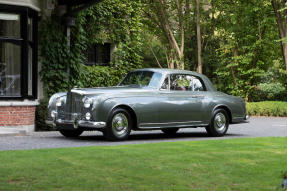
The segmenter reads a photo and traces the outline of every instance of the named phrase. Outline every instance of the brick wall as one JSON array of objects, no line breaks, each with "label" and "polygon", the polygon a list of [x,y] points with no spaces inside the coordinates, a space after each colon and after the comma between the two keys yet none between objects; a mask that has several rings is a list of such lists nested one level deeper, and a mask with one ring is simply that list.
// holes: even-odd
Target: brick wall
[{"label": "brick wall", "polygon": [[34,106],[0,106],[0,126],[17,126],[30,125],[34,125],[35,119],[35,111],[36,107]]}]

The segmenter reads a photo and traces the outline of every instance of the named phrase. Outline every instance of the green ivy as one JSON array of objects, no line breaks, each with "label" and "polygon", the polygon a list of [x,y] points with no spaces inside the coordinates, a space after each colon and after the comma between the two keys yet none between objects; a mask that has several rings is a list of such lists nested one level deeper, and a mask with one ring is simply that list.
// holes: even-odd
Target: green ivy
[{"label": "green ivy", "polygon": [[[65,27],[61,24],[61,19],[53,15],[50,19],[41,21],[39,29],[40,39],[40,50],[41,66],[40,76],[44,86],[44,95],[48,97],[57,92],[66,91],[76,85],[80,87],[91,86],[103,86],[113,84],[108,82],[120,81],[118,79],[131,70],[141,67],[142,61],[141,53],[142,41],[141,35],[142,21],[141,15],[142,11],[141,0],[136,0],[132,1],[126,0],[106,0],[105,3],[100,3],[92,7],[81,12],[76,19],[76,26],[72,27],[71,40],[71,48],[67,44],[67,39],[65,35]],[[104,43],[111,42],[116,45],[112,60],[109,67],[93,67],[89,69],[83,65],[86,51],[88,47],[96,43]],[[109,76],[110,80],[101,80],[95,77],[100,75]],[[67,71],[68,65],[70,68],[70,73],[68,81]],[[92,74],[96,74],[94,77]]]},{"label": "green ivy", "polygon": [[85,87],[89,88],[90,87],[97,87],[112,86],[116,86],[119,82],[121,79],[123,75],[120,71],[114,68],[107,66],[84,66],[84,73],[81,77],[80,81],[82,82],[82,86]]},{"label": "green ivy", "polygon": [[[44,95],[48,97],[57,92],[65,91],[73,86],[78,84],[80,78],[83,59],[83,55],[82,53],[85,47],[83,43],[81,43],[82,38],[81,35],[81,31],[79,27],[73,28],[72,32],[72,36],[71,47],[68,46],[66,37],[64,34],[64,28],[60,22],[61,18],[53,17],[49,20],[45,20],[40,23],[39,32],[40,36],[39,41],[40,49],[41,67],[40,76],[42,81],[44,85]],[[67,69],[69,65],[70,71],[69,79],[68,81]]]},{"label": "green ivy", "polygon": [[143,21],[141,16],[142,12],[142,4],[141,0],[135,0],[131,1],[127,0],[105,0],[105,2],[99,4],[84,11],[82,11],[78,18],[78,19],[82,26],[85,30],[85,34],[87,39],[87,44],[100,43],[111,42],[116,45],[115,51],[113,53],[113,59],[110,64],[112,68],[116,68],[124,73],[132,70],[141,67],[143,58],[141,56],[143,40],[141,34]]}]

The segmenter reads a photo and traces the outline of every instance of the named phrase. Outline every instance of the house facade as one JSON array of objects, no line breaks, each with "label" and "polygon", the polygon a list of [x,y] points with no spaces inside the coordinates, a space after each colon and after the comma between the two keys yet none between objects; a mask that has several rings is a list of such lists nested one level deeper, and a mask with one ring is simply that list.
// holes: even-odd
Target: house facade
[{"label": "house facade", "polygon": [[[42,84],[39,77],[39,72],[42,64],[38,62],[38,26],[39,18],[49,17],[53,9],[55,9],[55,0],[0,0],[0,128],[15,128],[30,132],[35,130],[35,111],[39,101],[43,96]],[[88,51],[86,65],[104,65],[108,63],[114,46],[106,42],[104,45],[94,45]],[[78,3],[80,1],[70,0],[60,0],[63,4],[67,3],[68,5],[72,2]]]},{"label": "house facade", "polygon": [[38,16],[42,8],[40,1],[34,0],[0,0],[0,127],[19,128],[28,131],[34,131],[35,115],[35,110],[38,103],[38,46]]}]

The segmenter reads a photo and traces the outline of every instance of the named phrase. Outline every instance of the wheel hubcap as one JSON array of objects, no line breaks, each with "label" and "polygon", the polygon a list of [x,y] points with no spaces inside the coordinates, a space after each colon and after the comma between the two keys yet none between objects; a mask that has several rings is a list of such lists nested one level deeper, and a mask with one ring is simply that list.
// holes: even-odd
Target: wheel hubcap
[{"label": "wheel hubcap", "polygon": [[217,132],[224,132],[226,128],[226,118],[224,114],[222,113],[217,113],[214,119],[214,126]]},{"label": "wheel hubcap", "polygon": [[123,136],[127,133],[128,129],[128,120],[126,116],[122,113],[119,113],[115,115],[112,120],[112,127],[113,133],[117,136]]}]

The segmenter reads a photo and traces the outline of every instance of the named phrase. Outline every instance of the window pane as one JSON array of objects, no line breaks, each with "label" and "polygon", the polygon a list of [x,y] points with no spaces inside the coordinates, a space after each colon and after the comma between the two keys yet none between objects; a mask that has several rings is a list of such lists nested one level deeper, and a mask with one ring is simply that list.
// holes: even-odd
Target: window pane
[{"label": "window pane", "polygon": [[29,41],[33,41],[33,22],[32,18],[29,18],[28,21],[28,39]]},{"label": "window pane", "polygon": [[0,13],[0,38],[1,36],[8,37],[13,37],[20,38],[20,16],[16,14]]},{"label": "window pane", "polygon": [[90,65],[95,65],[95,48],[93,45],[91,48],[90,46],[87,50],[87,63],[85,64]]},{"label": "window pane", "polygon": [[200,80],[196,78],[194,78],[193,81],[193,91],[204,91],[204,88]]},{"label": "window pane", "polygon": [[168,77],[166,78],[165,79],[161,87],[161,89],[168,90],[169,82]]},{"label": "window pane", "polygon": [[32,61],[33,55],[31,46],[29,46],[28,53],[28,95],[33,95],[32,88],[33,88],[32,81],[33,80],[32,77],[33,68],[32,65],[33,67]]},{"label": "window pane", "polygon": [[160,79],[161,81],[162,74],[155,72],[154,75],[153,74],[151,81],[150,79],[149,87],[157,88],[159,85]]},{"label": "window pane", "polygon": [[126,86],[130,85],[137,86],[149,86],[151,80],[154,74],[154,72],[146,71],[135,71],[137,72],[133,72],[129,73],[119,85],[122,86]]},{"label": "window pane", "polygon": [[170,82],[171,86],[170,89],[172,90],[187,91],[191,91],[190,86],[192,83],[192,77],[188,75],[171,75],[170,80],[171,80]]},{"label": "window pane", "polygon": [[86,52],[86,64],[89,65],[107,65],[110,63],[111,59],[111,43],[106,43],[104,44],[94,44],[88,47],[87,51]]},{"label": "window pane", "polygon": [[0,43],[0,97],[3,96],[20,96],[20,75],[21,55],[21,50],[20,46],[9,43]]}]

